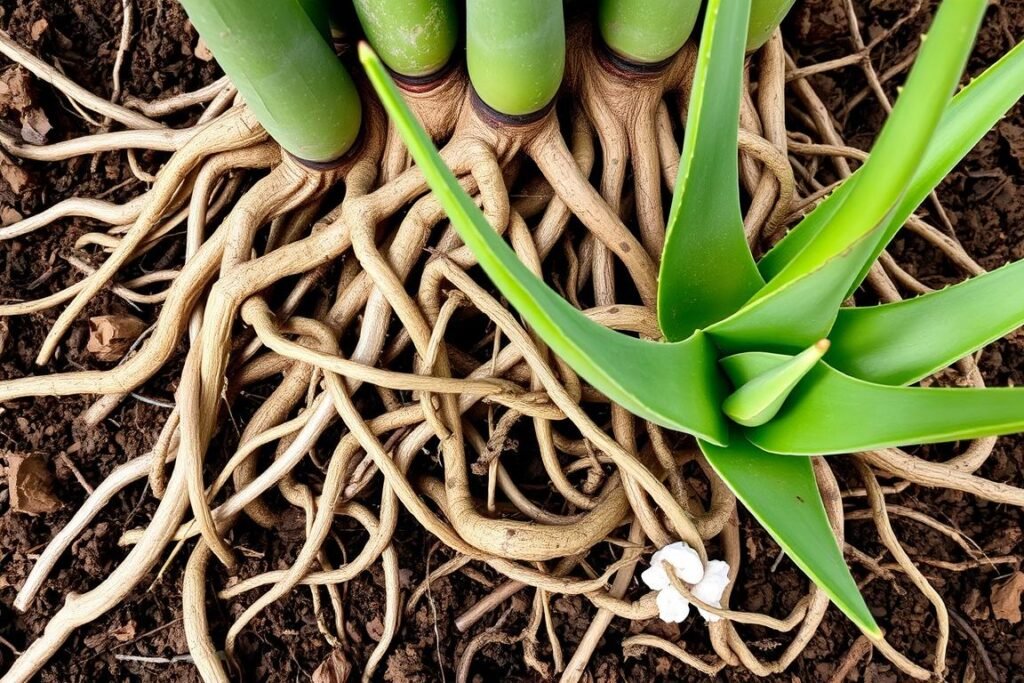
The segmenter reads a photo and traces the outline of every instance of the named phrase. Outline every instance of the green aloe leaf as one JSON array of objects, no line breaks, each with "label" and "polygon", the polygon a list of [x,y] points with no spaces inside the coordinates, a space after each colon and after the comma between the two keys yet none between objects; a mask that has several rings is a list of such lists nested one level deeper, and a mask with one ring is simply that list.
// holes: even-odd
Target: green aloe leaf
[{"label": "green aloe leaf", "polygon": [[840,305],[865,267],[871,264],[885,230],[915,173],[961,75],[972,46],[972,41],[987,4],[986,0],[948,0],[941,5],[904,90],[855,184],[816,236],[736,314],[708,329],[722,348],[731,351],[764,348],[762,341],[770,338],[778,347],[803,348],[828,334]]},{"label": "green aloe leaf", "polygon": [[741,425],[750,427],[762,425],[772,419],[784,403],[792,391],[806,375],[821,359],[829,347],[829,340],[822,340],[813,346],[770,371],[753,379],[740,387],[724,401],[723,410],[733,421]]},{"label": "green aloe leaf", "polygon": [[525,267],[486,220],[484,216],[444,164],[430,140],[408,108],[377,56],[366,44],[360,45],[360,57],[375,89],[435,195],[466,245],[471,249],[489,278],[553,351],[606,396],[637,415],[668,428],[684,431],[723,444],[729,435],[720,407],[727,391],[725,382],[717,367],[715,348],[701,332],[680,343],[660,343],[636,339],[598,325],[572,306]]},{"label": "green aloe leaf", "polygon": [[676,192],[672,202],[659,278],[658,313],[661,329],[669,340],[679,340],[732,314],[764,285],[745,239],[739,194],[737,158],[740,97],[750,0],[711,0],[708,4],[691,95]]},{"label": "green aloe leaf", "polygon": [[[874,252],[875,259],[913,212],[948,174],[1024,94],[1024,43],[1019,43],[954,97],[943,115],[932,141],[907,191],[896,210],[886,223],[883,236]],[[778,244],[759,261],[758,266],[765,279],[774,277],[801,251],[812,241],[829,221],[852,190],[862,171],[858,171],[820,204]],[[863,279],[866,267],[857,282]]]},{"label": "green aloe leaf", "polygon": [[[784,455],[831,455],[892,447],[947,442],[1008,434],[1024,431],[1024,390],[1013,388],[928,388],[881,385],[854,378],[820,362],[796,387],[774,419],[763,425],[744,430],[748,439],[763,450]],[[722,359],[721,365],[734,382],[747,381],[790,360],[789,356],[752,351]]]},{"label": "green aloe leaf", "polygon": [[1018,328],[1024,323],[1024,261],[1019,261],[995,271],[978,276],[951,287],[905,301],[877,306],[842,309],[830,334],[832,346],[825,359],[829,364],[844,373],[866,381],[892,385],[902,385],[916,382]]},{"label": "green aloe leaf", "polygon": [[878,639],[881,634],[848,568],[828,520],[809,458],[799,458],[777,455],[763,451],[747,441],[740,433],[733,433],[728,447],[719,447],[700,441],[700,446],[709,462],[743,504],[791,558],[866,635]]},{"label": "green aloe leaf", "polygon": [[851,280],[851,275],[870,254],[874,246],[872,238],[879,232],[879,228],[821,267],[763,298],[754,299],[734,315],[708,328],[707,332],[724,353],[737,353],[750,350],[760,350],[796,353],[819,339],[828,337],[837,316],[843,293]]}]

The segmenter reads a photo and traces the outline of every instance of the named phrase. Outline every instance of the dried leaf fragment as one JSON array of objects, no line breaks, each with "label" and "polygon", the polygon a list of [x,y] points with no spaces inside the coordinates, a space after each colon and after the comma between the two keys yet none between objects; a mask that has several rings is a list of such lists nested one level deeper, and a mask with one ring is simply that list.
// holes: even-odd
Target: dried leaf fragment
[{"label": "dried leaf fragment", "polygon": [[122,358],[134,342],[147,327],[146,323],[140,319],[129,315],[105,315],[90,318],[89,323],[90,334],[86,350],[102,361],[116,361]]},{"label": "dried leaf fragment", "polygon": [[39,19],[32,24],[30,28],[30,36],[33,42],[38,42],[49,26],[47,19]]},{"label": "dried leaf fragment", "polygon": [[1024,594],[1024,572],[1017,571],[1012,574],[1010,578],[993,587],[991,595],[991,602],[994,616],[999,619],[1003,619],[1011,623],[1018,623],[1022,621],[1021,602],[1022,594]]},{"label": "dried leaf fragment", "polygon": [[214,59],[214,55],[201,36],[198,40],[194,49],[194,53],[195,57],[203,61],[208,62],[212,61]]},{"label": "dried leaf fragment", "polygon": [[319,666],[313,673],[311,677],[312,683],[346,683],[352,672],[352,667],[343,653],[339,650],[334,650]]}]

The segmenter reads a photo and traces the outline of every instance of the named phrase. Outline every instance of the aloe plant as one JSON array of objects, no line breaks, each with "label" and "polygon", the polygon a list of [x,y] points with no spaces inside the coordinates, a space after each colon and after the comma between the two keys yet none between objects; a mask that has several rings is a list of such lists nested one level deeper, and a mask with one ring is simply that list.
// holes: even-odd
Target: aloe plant
[{"label": "aloe plant", "polygon": [[208,43],[217,60],[266,130],[290,153],[305,161],[317,163],[332,162],[346,153],[358,138],[361,122],[361,103],[354,83],[329,42],[328,5],[320,0],[256,3],[245,0],[181,0],[190,20]]},{"label": "aloe plant", "polygon": [[522,265],[445,167],[370,48],[362,45],[361,58],[375,88],[453,224],[494,284],[551,348],[600,391],[640,417],[695,436],[712,467],[795,562],[872,639],[882,635],[848,570],[827,519],[808,456],[1007,434],[1024,430],[1024,391],[1016,389],[926,388],[907,386],[1024,324],[1024,261],[914,300],[866,308],[840,308],[877,256],[927,194],[1024,93],[1024,50],[1020,44],[954,97],[987,0],[948,0],[942,4],[902,93],[866,164],[756,263],[743,237],[737,177],[737,138],[743,62],[752,0],[709,0],[703,29],[679,175],[661,267],[657,313],[665,342],[644,341],[606,329],[583,315]]}]

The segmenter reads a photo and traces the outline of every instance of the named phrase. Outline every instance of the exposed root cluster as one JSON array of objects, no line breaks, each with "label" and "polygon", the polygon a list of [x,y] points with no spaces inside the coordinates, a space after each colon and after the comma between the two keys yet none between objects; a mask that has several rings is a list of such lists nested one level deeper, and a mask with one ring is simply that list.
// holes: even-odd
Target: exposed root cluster
[{"label": "exposed root cluster", "polygon": [[[80,263],[81,281],[45,299],[0,305],[0,317],[61,310],[37,357],[46,364],[92,297],[105,287],[134,302],[160,305],[152,330],[124,361],[110,370],[26,377],[0,382],[0,402],[32,396],[100,394],[85,419],[96,423],[167,364],[183,336],[190,340],[175,401],[153,450],[115,469],[40,556],[15,605],[27,611],[61,555],[110,499],[145,478],[161,501],[149,523],[120,539],[132,551],[92,591],[72,595],[1,680],[26,682],[75,630],[109,610],[177,550],[190,552],[182,592],[184,623],[191,655],[206,681],[227,681],[240,635],[260,612],[301,585],[311,591],[325,639],[337,645],[343,616],[342,585],[379,562],[385,579],[384,633],[362,671],[370,679],[407,615],[439,580],[458,571],[478,581],[482,564],[504,580],[455,624],[464,632],[509,600],[531,614],[523,631],[508,631],[506,615],[468,641],[456,670],[467,681],[474,654],[489,643],[521,648],[527,667],[577,681],[613,617],[642,621],[658,616],[655,601],[632,581],[646,552],[680,539],[731,564],[733,580],[744,579],[737,502],[691,444],[610,404],[549,352],[488,287],[368,92],[362,141],[335,169],[311,169],[280,153],[224,81],[160,102],[127,101],[131,109],[94,97],[1,35],[1,50],[81,106],[125,127],[39,148],[4,136],[0,142],[10,154],[45,161],[110,150],[173,151],[149,191],[124,205],[77,197],[0,230],[0,239],[25,238],[67,216],[84,216],[111,227],[82,237],[78,246],[109,252],[99,269]],[[531,121],[498,120],[479,106],[457,67],[429,85],[405,86],[407,98],[443,151],[442,155],[526,265],[561,289],[568,300],[605,325],[657,339],[654,305],[657,259],[664,239],[666,202],[675,181],[694,52],[687,47],[672,62],[640,74],[598,50],[589,31],[579,26],[571,38],[567,93],[558,107]],[[775,38],[750,61],[740,140],[748,241],[759,252],[779,238],[785,225],[828,192],[815,180],[818,163],[830,163],[842,177],[863,154],[844,145],[826,109]],[[904,573],[935,607],[938,627],[932,671],[910,661],[883,640],[872,644],[907,674],[924,679],[942,673],[950,622],[943,602],[894,535],[889,518],[897,514],[941,530],[979,559],[957,532],[920,513],[887,504],[880,479],[953,489],[1003,504],[1024,505],[1024,490],[975,476],[995,443],[984,439],[946,463],[926,462],[896,449],[853,456],[863,487],[842,492],[827,460],[815,461],[819,482],[837,537],[848,520],[872,519],[893,561],[884,563],[848,546],[872,581]],[[621,643],[627,655],[656,648],[709,675],[733,665],[764,675],[782,671],[802,652],[824,616],[829,599],[812,585],[789,615],[769,616],[731,606],[728,589],[721,607],[701,606],[724,619],[709,624],[710,650],[698,655],[655,635],[637,635]],[[265,498],[273,489],[306,517],[306,540],[289,568],[243,579],[216,594],[218,600],[248,599],[222,644],[213,642],[207,623],[210,560],[236,567],[231,528],[243,516],[271,530],[285,513]],[[402,593],[393,533],[403,510],[438,541],[444,559],[409,596]],[[242,388],[257,383],[274,387],[246,424],[223,465],[209,450]],[[582,595],[594,605],[593,621],[573,652],[566,653],[551,620],[550,600],[559,594]],[[124,281],[124,269],[185,225],[185,257],[181,267]],[[927,289],[885,255],[872,270],[868,283],[882,301]],[[954,239],[917,217],[908,225],[968,274],[982,272]],[[328,541],[342,517],[366,530],[367,540],[336,567]],[[765,661],[743,640],[750,627],[791,634],[781,655]],[[197,104],[207,106],[196,126],[172,131],[157,119]],[[965,381],[982,384],[977,365],[969,358],[957,367]],[[295,475],[308,461],[322,473],[317,485]],[[792,118],[813,136],[786,131],[787,94]],[[522,441],[518,453],[505,447],[513,434]]]}]

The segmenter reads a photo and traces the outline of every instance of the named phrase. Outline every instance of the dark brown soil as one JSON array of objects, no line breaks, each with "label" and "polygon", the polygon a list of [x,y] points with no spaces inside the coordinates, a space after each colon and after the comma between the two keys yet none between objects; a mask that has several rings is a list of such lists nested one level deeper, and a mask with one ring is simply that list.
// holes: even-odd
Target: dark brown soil
[{"label": "dark brown soil", "polygon": [[[65,461],[73,460],[86,480],[96,485],[116,465],[147,450],[168,411],[140,401],[129,400],[96,430],[83,430],[75,419],[91,402],[88,397],[10,401],[0,411],[0,451],[44,452],[55,475],[54,491],[64,506],[38,518],[10,511],[9,491],[0,483],[0,637],[0,672],[12,661],[8,644],[20,648],[39,634],[68,591],[90,588],[125,555],[115,542],[122,530],[142,524],[153,509],[153,498],[136,486],[112,503],[65,557],[28,615],[17,616],[9,606],[37,551],[60,529],[86,495]],[[180,559],[152,589],[138,588],[128,602],[79,631],[42,672],[43,681],[199,680],[188,662],[151,664],[123,657],[173,657],[188,653],[179,619]],[[1024,257],[1024,112],[1019,104],[941,187],[940,197],[964,246],[987,268]],[[121,3],[114,0],[1,0],[0,27],[90,90],[106,96],[120,30]],[[994,618],[989,597],[1002,578],[1018,566],[957,572],[924,570],[955,613],[949,656],[950,678],[957,680],[1024,680],[1024,625]],[[192,89],[217,77],[215,66],[192,57],[195,36],[174,0],[137,0],[137,30],[123,74],[126,92],[145,98]],[[453,619],[484,594],[481,585],[461,577],[439,581],[433,588],[433,608],[426,602],[407,620],[378,677],[388,681],[435,681],[454,676],[453,667],[472,635],[458,634]],[[246,681],[305,681],[331,651],[317,629],[308,592],[297,591],[256,621],[241,641]],[[88,157],[63,164],[21,164],[28,177],[20,193],[0,178],[0,207],[27,216],[72,195],[128,198],[143,190],[119,155],[103,154],[92,171]],[[89,221],[71,220],[13,242],[0,242],[0,298],[32,298],[56,291],[76,278],[60,257],[90,226]],[[927,513],[959,529],[991,555],[1024,554],[1023,511],[980,502],[968,496],[913,487],[891,500]],[[698,674],[657,653],[623,661],[620,639],[643,628],[684,640],[694,652],[708,651],[704,626],[632,625],[614,621],[590,666],[594,681],[702,680]],[[748,517],[743,518],[747,565],[734,601],[747,608],[783,615],[803,594],[805,582],[787,560],[772,572],[777,549]],[[9,319],[6,337],[0,326],[0,379],[79,368],[105,367],[85,351],[87,330],[83,321],[66,339],[56,360],[41,370],[31,362],[54,314]],[[937,625],[926,601],[902,581],[870,583],[866,595],[897,647],[918,662],[928,662]],[[800,66],[841,56],[851,52],[844,0],[802,0],[786,25],[787,40]],[[346,587],[347,660],[358,669],[372,647],[382,614],[383,577],[370,571]],[[828,681],[859,634],[833,609],[802,657],[777,681]],[[301,529],[268,532],[243,524],[232,539],[236,545],[259,550],[244,566],[245,575],[287,565],[301,543]],[[1003,0],[991,9],[971,70],[976,73],[1024,35],[1024,1]],[[447,557],[407,518],[396,535],[407,589]],[[914,238],[899,238],[891,250],[900,263],[928,285],[946,283],[957,274],[939,255]],[[475,680],[536,680],[517,647],[487,646],[474,661]],[[1024,346],[1019,337],[994,344],[982,355],[982,368],[991,384],[1024,384]],[[895,528],[912,556],[956,561],[965,559],[948,539],[920,525],[896,519]],[[30,95],[52,125],[51,141],[88,133],[85,123],[45,85],[37,84]],[[567,657],[590,621],[592,610],[581,599],[559,598],[551,604]],[[836,113],[867,84],[858,67],[818,75],[813,82]],[[1003,439],[980,474],[1020,485],[1024,461],[1024,439]],[[849,143],[867,149],[884,116],[876,101],[868,97],[840,123]],[[927,19],[927,11],[894,34],[872,57],[880,72],[909,55]],[[857,0],[865,36],[869,39],[906,12],[907,0]],[[885,660],[876,657],[855,666],[847,680],[896,681],[901,678]],[[877,556],[882,550],[869,523],[849,522],[848,533],[854,545]],[[87,313],[130,313],[151,321],[156,310],[135,311],[113,296],[100,295]],[[747,629],[745,634],[765,657],[780,652],[783,639]],[[165,400],[174,393],[174,374],[170,370],[144,387],[146,395]],[[215,607],[209,616],[219,637],[232,617]],[[725,671],[720,680],[751,681],[748,673]],[[360,533],[341,531],[342,542],[358,546]],[[142,161],[155,169],[157,156]],[[161,254],[170,263],[180,254]],[[4,124],[16,123],[9,111]]]}]

